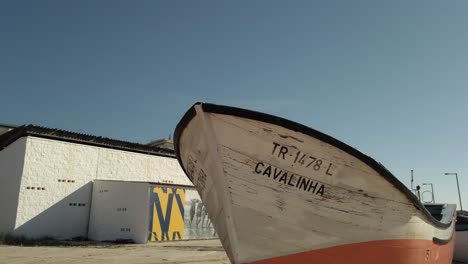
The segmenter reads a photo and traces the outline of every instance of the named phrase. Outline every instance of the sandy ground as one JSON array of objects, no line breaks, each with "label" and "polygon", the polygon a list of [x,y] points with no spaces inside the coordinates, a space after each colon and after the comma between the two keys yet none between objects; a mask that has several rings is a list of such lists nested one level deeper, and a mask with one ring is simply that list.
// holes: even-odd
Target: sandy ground
[{"label": "sandy ground", "polygon": [[94,264],[125,264],[184,263],[199,264],[203,263],[212,264],[226,264],[230,263],[219,241],[220,240],[202,240],[200,241],[170,242],[158,243],[150,243],[146,245],[123,245],[101,246],[95,246],[49,247],[32,247],[10,246],[0,246],[0,264],[35,264],[46,263],[63,264],[67,263]]},{"label": "sandy ground", "polygon": [[150,264],[161,263],[168,264],[172,263],[211,264],[228,264],[230,263],[219,241],[220,240],[202,240],[198,241],[171,242],[155,243],[149,243],[146,245],[112,245],[90,246],[54,247],[32,247],[10,246],[0,246],[0,264],[39,264],[43,263],[62,264],[76,263],[85,264]]}]

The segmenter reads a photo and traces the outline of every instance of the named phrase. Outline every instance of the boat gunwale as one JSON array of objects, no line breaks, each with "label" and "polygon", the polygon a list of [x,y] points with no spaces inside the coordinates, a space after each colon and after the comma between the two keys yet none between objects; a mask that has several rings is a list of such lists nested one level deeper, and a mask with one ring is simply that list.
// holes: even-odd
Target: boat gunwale
[{"label": "boat gunwale", "polygon": [[435,237],[433,237],[433,242],[436,244],[443,245],[447,244],[453,240],[453,235],[454,237],[455,232],[452,232],[451,236],[447,239],[442,239]]},{"label": "boat gunwale", "polygon": [[[206,103],[197,102],[186,112],[176,127],[174,134],[174,148],[177,159],[188,178],[193,182],[193,180],[187,172],[181,160],[179,148],[179,141],[183,131],[196,114],[195,106],[200,104],[204,112],[211,113],[234,116],[258,121],[280,126],[290,130],[305,134],[331,145],[353,156],[368,165],[405,195],[422,214],[436,227],[447,229],[452,226],[453,220],[447,223],[443,223],[434,218],[430,213],[411,191],[402,183],[387,169],[380,163],[358,150],[343,142],[319,131],[296,122],[283,118],[264,113],[235,107]],[[446,243],[452,239],[453,233],[449,239],[441,239],[434,237],[434,241],[441,243]]]}]

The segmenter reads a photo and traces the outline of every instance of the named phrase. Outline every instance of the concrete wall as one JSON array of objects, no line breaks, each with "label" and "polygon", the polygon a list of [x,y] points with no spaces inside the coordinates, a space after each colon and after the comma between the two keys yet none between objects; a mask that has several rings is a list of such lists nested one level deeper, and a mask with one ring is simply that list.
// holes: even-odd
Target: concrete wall
[{"label": "concrete wall", "polygon": [[93,191],[89,231],[88,235],[89,239],[101,241],[132,240],[137,243],[146,243],[148,239],[149,229],[148,231],[149,219],[149,184],[145,183],[106,181],[95,181]]},{"label": "concrete wall", "polygon": [[24,157],[26,145],[26,138],[21,138],[16,141],[4,149],[0,151],[0,213],[1,211],[0,220],[0,233],[12,233],[14,229],[17,211],[20,186],[24,163]]},{"label": "concrete wall", "polygon": [[119,181],[104,181],[98,180],[94,182],[89,232],[88,237],[93,240],[102,241],[110,241],[130,239],[137,243],[144,243],[148,241],[159,241],[216,238],[215,232],[207,213],[195,189],[172,186],[172,187],[139,183]]},{"label": "concrete wall", "polygon": [[15,233],[37,238],[45,236],[50,236],[60,239],[68,239],[76,237],[87,237],[88,231],[92,186],[92,180],[110,180],[154,182],[190,185],[191,183],[185,176],[176,159],[103,148],[33,137],[27,137],[23,176],[20,191],[15,229]]}]

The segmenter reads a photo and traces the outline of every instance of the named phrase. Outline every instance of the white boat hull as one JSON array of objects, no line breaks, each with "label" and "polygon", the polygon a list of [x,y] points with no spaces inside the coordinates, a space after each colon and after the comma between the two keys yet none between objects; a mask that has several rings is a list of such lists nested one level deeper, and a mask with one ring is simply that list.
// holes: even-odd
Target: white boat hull
[{"label": "white boat hull", "polygon": [[[263,121],[250,112],[242,112],[238,115],[232,115],[230,107],[225,114],[217,106],[195,105],[179,125],[176,131],[176,149],[180,163],[197,188],[229,257],[233,263],[309,263],[315,260],[324,263],[375,263],[376,259],[381,263],[437,263],[450,264],[453,251],[453,238],[454,226],[453,215],[449,215],[449,224],[439,224],[411,197],[406,188],[379,164],[359,152],[340,142],[335,142],[319,132],[313,136],[303,131],[301,126],[295,130],[280,124]],[[365,251],[366,257],[354,255]],[[348,260],[356,257],[356,262]]]}]

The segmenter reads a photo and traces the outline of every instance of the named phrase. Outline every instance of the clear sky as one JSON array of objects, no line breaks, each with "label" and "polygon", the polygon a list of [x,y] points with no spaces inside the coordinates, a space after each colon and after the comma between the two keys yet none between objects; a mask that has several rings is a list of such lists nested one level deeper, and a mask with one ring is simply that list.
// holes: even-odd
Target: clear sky
[{"label": "clear sky", "polygon": [[346,0],[308,1],[218,1],[193,0],[181,1],[38,1],[6,0],[0,2],[0,96],[1,100],[0,123],[33,124],[141,143],[169,136],[186,110],[196,101],[209,102],[241,107],[281,116],[317,129],[349,144],[380,161],[404,183],[409,185],[410,170],[415,169],[416,183],[429,182],[434,183],[436,201],[458,203],[455,176],[443,176],[444,172],[458,172],[464,205],[468,206],[468,1]]}]

